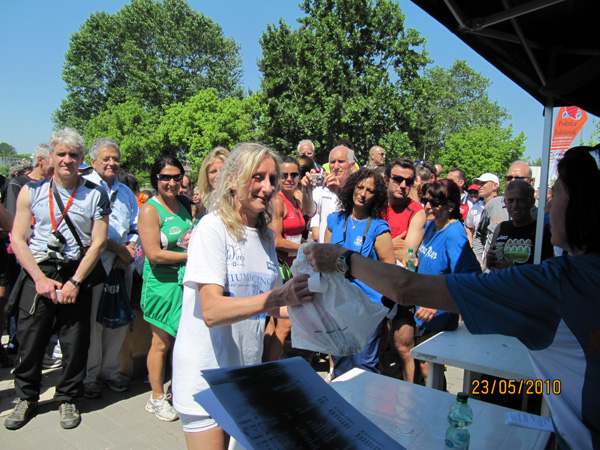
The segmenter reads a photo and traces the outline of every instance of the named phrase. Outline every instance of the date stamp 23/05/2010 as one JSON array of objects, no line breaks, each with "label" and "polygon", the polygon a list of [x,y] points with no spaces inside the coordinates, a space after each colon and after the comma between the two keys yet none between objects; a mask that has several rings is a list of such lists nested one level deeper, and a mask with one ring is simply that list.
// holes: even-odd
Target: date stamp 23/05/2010
[{"label": "date stamp 23/05/2010", "polygon": [[485,395],[497,393],[502,395],[507,394],[519,394],[523,393],[527,395],[535,394],[558,395],[561,393],[561,380],[545,380],[537,379],[533,380],[497,379],[492,380],[472,380],[471,395]]}]

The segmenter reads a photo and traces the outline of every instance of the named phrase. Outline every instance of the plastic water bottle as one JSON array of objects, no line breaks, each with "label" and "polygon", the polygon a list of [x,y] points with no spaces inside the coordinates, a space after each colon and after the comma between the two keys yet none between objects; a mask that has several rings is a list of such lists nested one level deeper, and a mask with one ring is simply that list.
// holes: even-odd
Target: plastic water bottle
[{"label": "plastic water bottle", "polygon": [[448,415],[448,421],[450,425],[446,431],[445,442],[445,449],[468,449],[470,442],[470,434],[468,430],[472,423],[473,419],[473,413],[471,407],[467,402],[468,398],[468,394],[463,392],[457,393],[457,400],[450,408]]},{"label": "plastic water bottle", "polygon": [[407,269],[414,272],[416,269],[416,260],[417,258],[415,253],[414,252],[413,248],[409,248],[407,254],[405,258],[406,264],[406,269]]}]

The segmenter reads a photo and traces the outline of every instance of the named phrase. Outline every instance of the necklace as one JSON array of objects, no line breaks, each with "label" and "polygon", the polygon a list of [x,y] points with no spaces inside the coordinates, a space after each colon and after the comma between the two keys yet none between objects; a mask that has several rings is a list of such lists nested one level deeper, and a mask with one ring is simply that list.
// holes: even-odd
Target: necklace
[{"label": "necklace", "polygon": [[357,220],[357,222],[356,223],[352,217],[352,215],[351,215],[349,216],[351,221],[352,229],[355,229],[358,223],[362,222],[365,219],[361,220]]}]

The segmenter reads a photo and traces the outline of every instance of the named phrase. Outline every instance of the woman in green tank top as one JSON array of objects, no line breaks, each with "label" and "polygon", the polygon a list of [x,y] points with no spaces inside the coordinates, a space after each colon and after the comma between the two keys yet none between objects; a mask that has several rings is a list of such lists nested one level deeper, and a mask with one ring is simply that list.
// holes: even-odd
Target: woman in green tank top
[{"label": "woman in green tank top", "polygon": [[169,398],[164,391],[164,381],[165,361],[167,353],[173,346],[181,313],[182,291],[182,281],[187,255],[187,236],[184,248],[177,245],[178,239],[192,227],[192,216],[177,197],[184,172],[183,166],[176,158],[165,156],[158,159],[153,166],[150,175],[153,188],[157,191],[157,195],[144,204],[139,213],[139,232],[146,257],[144,265],[141,305],[145,320],[149,323],[152,333],[152,342],[147,359],[147,365],[152,392],[146,407],[147,412],[155,413],[160,420],[170,421],[178,419],[177,414],[169,402]]}]

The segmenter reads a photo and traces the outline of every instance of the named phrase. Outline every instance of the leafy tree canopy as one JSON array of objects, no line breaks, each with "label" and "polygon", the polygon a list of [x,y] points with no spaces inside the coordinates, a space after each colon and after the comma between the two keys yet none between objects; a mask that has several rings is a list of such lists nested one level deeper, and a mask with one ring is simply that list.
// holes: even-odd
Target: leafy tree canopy
[{"label": "leafy tree canopy", "polygon": [[146,172],[160,155],[171,154],[190,164],[194,171],[198,170],[206,154],[213,148],[219,145],[230,148],[237,142],[261,139],[255,129],[256,117],[260,110],[258,97],[252,96],[244,99],[230,98],[220,99],[215,89],[205,89],[185,102],[177,103],[162,108],[146,109],[134,99],[115,105],[109,105],[108,109],[90,120],[85,134],[86,142],[90,143],[97,138],[106,137],[113,139],[120,144],[123,157],[122,164],[125,169],[138,173]]},{"label": "leafy tree canopy", "polygon": [[1,142],[0,145],[0,155],[6,156],[10,156],[17,155],[17,153],[15,147],[5,142]]},{"label": "leafy tree canopy", "polygon": [[512,127],[504,129],[497,126],[489,127],[477,127],[459,132],[448,136],[445,143],[445,150],[439,154],[436,162],[444,166],[447,172],[456,167],[460,168],[465,171],[468,181],[486,172],[490,172],[500,175],[505,174],[513,161],[522,159],[525,148],[524,144],[525,138],[523,133],[516,137],[512,138]]},{"label": "leafy tree canopy", "polygon": [[230,38],[224,37],[220,26],[207,17],[191,8],[185,0],[133,0],[115,14],[99,12],[90,15],[79,31],[72,34],[63,69],[63,79],[66,85],[67,95],[52,118],[59,127],[70,126],[84,132],[88,121],[112,106],[132,100],[149,111],[162,106],[184,101],[204,88],[215,88],[220,98],[243,95],[240,83],[242,71],[238,45]]},{"label": "leafy tree canopy", "polygon": [[[487,90],[491,84],[489,80],[474,70],[464,60],[456,60],[448,70],[437,66],[425,70],[426,84],[423,100],[419,103],[417,119],[417,126],[413,131],[410,136],[418,150],[419,157],[425,159],[436,160],[446,146],[448,137],[472,128],[483,127],[492,130],[502,130],[502,124],[511,117],[507,110],[496,102],[490,99]],[[497,136],[501,141],[505,136]]]},{"label": "leafy tree canopy", "polygon": [[347,137],[355,144],[358,159],[365,160],[372,145],[384,143],[389,153],[408,151],[410,143],[407,133],[415,121],[415,106],[422,94],[423,85],[418,72],[429,62],[422,48],[424,40],[414,29],[404,29],[404,17],[397,3],[389,0],[304,0],[301,6],[306,16],[299,19],[300,27],[294,31],[284,21],[268,26],[261,39],[263,57],[258,64],[263,75],[262,88],[265,108],[260,124],[270,144],[284,153],[291,153],[301,139],[313,139],[317,148],[317,160],[323,161],[336,140]]}]

